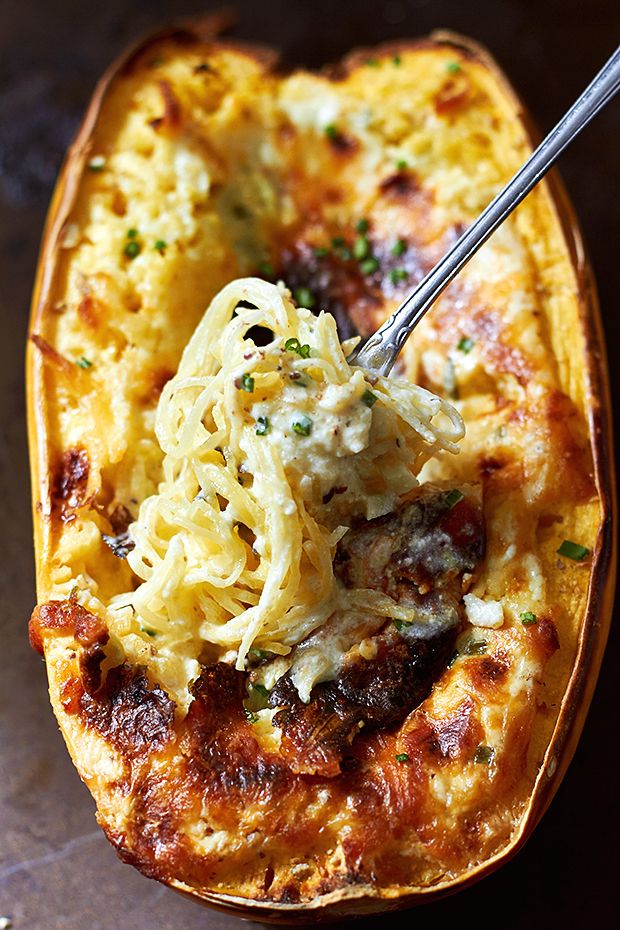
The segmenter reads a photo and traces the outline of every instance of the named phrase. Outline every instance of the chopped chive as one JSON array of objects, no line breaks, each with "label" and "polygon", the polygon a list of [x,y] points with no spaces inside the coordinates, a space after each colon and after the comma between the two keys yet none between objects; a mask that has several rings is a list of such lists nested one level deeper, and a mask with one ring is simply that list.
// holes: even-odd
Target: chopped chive
[{"label": "chopped chive", "polygon": [[147,635],[152,638],[156,636],[156,632],[143,626],[140,626],[140,630]]},{"label": "chopped chive", "polygon": [[403,268],[392,268],[389,273],[391,282],[394,284],[396,284],[407,279],[408,277],[408,272]]},{"label": "chopped chive", "polygon": [[406,763],[410,761],[410,758],[408,754],[409,753],[403,752],[395,755],[395,760],[399,763]]},{"label": "chopped chive", "polygon": [[473,656],[481,655],[486,653],[488,645],[487,640],[470,640],[466,645],[463,651],[466,655]]},{"label": "chopped chive", "polygon": [[454,665],[460,654],[458,650],[454,650],[454,651],[451,656],[447,663],[447,668],[451,668]]},{"label": "chopped chive", "polygon": [[335,124],[329,124],[324,127],[324,132],[328,139],[333,141],[339,136],[339,132]]},{"label": "chopped chive", "polygon": [[451,61],[446,66],[446,71],[451,74],[458,74],[461,70],[461,64],[455,61]]},{"label": "chopped chive", "polygon": [[76,360],[75,364],[79,367],[83,369],[87,369],[93,366],[93,363],[88,359],[83,356]]},{"label": "chopped chive", "polygon": [[582,561],[591,552],[588,548],[569,540],[564,540],[557,550],[557,553],[570,559],[576,561]]},{"label": "chopped chive", "polygon": [[309,289],[305,287],[300,287],[295,290],[294,295],[295,300],[298,305],[311,310],[315,303],[314,297]]},{"label": "chopped chive", "polygon": [[376,258],[369,258],[360,263],[360,269],[365,276],[370,275],[377,271],[379,267],[379,263]]},{"label": "chopped chive", "polygon": [[300,344],[299,339],[292,337],[285,342],[285,350],[294,352],[303,358],[309,358],[311,350],[309,344]]},{"label": "chopped chive", "polygon": [[401,159],[401,160],[396,161],[396,167],[399,172],[401,172],[407,170],[409,166],[408,162],[405,160]]},{"label": "chopped chive", "polygon": [[475,751],[473,760],[475,764],[484,764],[489,765],[493,759],[494,755],[494,750],[492,747],[484,745],[479,745]]},{"label": "chopped chive", "polygon": [[377,395],[370,390],[366,389],[362,394],[360,398],[361,402],[371,409],[378,399]]},{"label": "chopped chive", "polygon": [[395,618],[391,621],[399,633],[405,628],[412,625],[410,621],[402,620]]},{"label": "chopped chive", "polygon": [[446,505],[450,508],[454,507],[456,504],[464,498],[464,494],[460,490],[455,488],[450,490],[445,497],[445,501]]},{"label": "chopped chive", "polygon": [[461,338],[457,345],[457,349],[465,354],[467,354],[471,351],[475,344],[474,340],[467,336]]},{"label": "chopped chive", "polygon": [[248,698],[245,705],[252,713],[267,708],[269,704],[269,691],[262,683],[250,683],[248,690]]},{"label": "chopped chive", "polygon": [[163,255],[167,247],[167,243],[161,239],[157,239],[154,244],[153,249],[157,251]]},{"label": "chopped chive", "polygon": [[105,169],[106,163],[104,156],[98,155],[91,158],[87,165],[88,169],[92,172],[97,173],[102,171]]},{"label": "chopped chive", "polygon": [[129,260],[132,260],[140,254],[141,250],[140,243],[133,239],[126,243],[124,248],[123,253]]},{"label": "chopped chive", "polygon": [[395,54],[392,58],[392,61],[395,66],[400,66],[402,62],[402,58],[399,54]]},{"label": "chopped chive", "polygon": [[274,269],[272,264],[268,261],[261,261],[258,267],[261,274],[265,277],[272,277],[274,274]]},{"label": "chopped chive", "polygon": [[370,251],[370,242],[366,236],[360,236],[353,242],[353,255],[356,260],[362,260],[368,258]]},{"label": "chopped chive", "polygon": [[523,625],[532,625],[537,623],[537,615],[530,611],[525,611],[520,614],[520,618]]},{"label": "chopped chive", "polygon": [[248,393],[253,393],[255,384],[254,378],[250,375],[245,372],[241,377],[236,384],[237,388],[244,391]]},{"label": "chopped chive", "polygon": [[380,66],[380,63],[378,59],[372,57],[367,59],[366,60],[365,62],[366,66],[376,68]]},{"label": "chopped chive", "polygon": [[351,251],[348,247],[345,240],[342,236],[337,236],[332,239],[332,246],[337,256],[343,260],[351,260]]},{"label": "chopped chive", "polygon": [[407,249],[407,244],[402,238],[398,238],[390,250],[392,255],[396,257],[399,257],[403,255]]},{"label": "chopped chive", "polygon": [[257,425],[256,430],[256,435],[267,435],[271,430],[270,423],[268,417],[264,416],[259,416],[256,421]]},{"label": "chopped chive", "polygon": [[257,660],[261,660],[269,658],[273,654],[268,651],[261,649],[257,647],[253,647],[248,650],[248,657],[250,657]]},{"label": "chopped chive", "polygon": [[130,228],[127,232],[127,238],[132,239],[133,239],[137,238],[138,234],[138,230],[135,228]]},{"label": "chopped chive", "polygon": [[247,719],[251,724],[255,724],[259,719],[257,715],[244,706],[244,712]]},{"label": "chopped chive", "polygon": [[303,414],[298,420],[293,421],[292,426],[293,431],[298,435],[303,436],[309,436],[312,429],[312,420]]},{"label": "chopped chive", "polygon": [[329,254],[329,250],[325,247],[314,247],[314,253],[315,257],[320,258],[327,256]]},{"label": "chopped chive", "polygon": [[368,231],[369,227],[369,221],[365,218],[361,218],[356,224],[355,228],[358,233],[363,235]]}]

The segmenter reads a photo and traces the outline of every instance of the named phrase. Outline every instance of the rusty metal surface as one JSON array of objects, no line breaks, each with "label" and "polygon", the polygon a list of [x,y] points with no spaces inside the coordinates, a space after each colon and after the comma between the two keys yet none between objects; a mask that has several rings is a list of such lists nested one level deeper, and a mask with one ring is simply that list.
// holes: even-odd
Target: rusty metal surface
[{"label": "rusty metal surface", "polygon": [[[131,39],[174,16],[221,7],[214,3],[113,0],[95,4],[73,0],[1,0],[0,7],[0,373],[1,380],[0,497],[3,554],[0,563],[1,668],[0,679],[0,917],[9,917],[15,930],[207,930],[239,926],[238,919],[209,911],[146,879],[119,861],[95,824],[93,803],[70,763],[47,701],[44,667],[27,645],[26,622],[34,601],[30,512],[25,440],[22,360],[29,299],[43,220],[58,166],[99,73]],[[238,1],[239,35],[283,48],[285,61],[315,66],[335,59],[351,47],[388,38],[419,35],[437,27],[450,27],[480,40],[496,55],[542,127],[550,127],[612,50],[620,34],[620,8],[615,0],[539,0],[484,0],[471,5],[460,0],[363,0],[338,6],[331,0],[295,3],[291,0]],[[615,881],[618,827],[617,772],[610,728],[617,727],[615,669],[618,632],[612,635],[597,692],[577,755],[551,808],[522,853],[498,873],[453,898],[430,905],[416,914],[379,918],[382,926],[398,927],[408,920],[459,920],[467,927],[501,922],[502,930],[594,926],[599,930],[616,926]],[[620,105],[605,111],[559,163],[581,220],[598,278],[609,345],[616,346],[619,335],[618,314],[620,211],[618,204]],[[620,397],[618,371],[610,352],[615,395]]]}]

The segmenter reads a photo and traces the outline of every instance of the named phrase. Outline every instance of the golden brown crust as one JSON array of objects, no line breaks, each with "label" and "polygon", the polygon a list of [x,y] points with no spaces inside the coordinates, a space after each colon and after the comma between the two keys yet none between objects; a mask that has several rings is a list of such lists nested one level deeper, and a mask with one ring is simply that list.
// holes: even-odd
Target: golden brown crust
[{"label": "golden brown crust", "polygon": [[[578,288],[582,342],[571,346],[585,374],[587,396],[570,396],[557,386],[519,406],[498,395],[518,430],[538,423],[559,474],[557,485],[547,485],[531,530],[543,544],[567,507],[599,500],[600,520],[588,574],[587,606],[575,635],[565,622],[567,583],[582,592],[584,583],[558,576],[548,601],[556,607],[538,618],[538,624],[490,635],[487,652],[462,656],[441,678],[441,686],[397,731],[355,740],[356,767],[336,778],[310,779],[296,774],[259,744],[242,710],[240,677],[218,665],[200,675],[188,715],[174,717],[174,702],[138,668],[121,664],[101,672],[107,633],[79,604],[45,604],[36,609],[31,626],[35,646],[45,646],[55,708],[83,775],[82,733],[98,733],[113,750],[118,775],[107,782],[98,774],[89,777],[105,830],[123,858],[152,876],[210,900],[252,910],[264,919],[322,908],[335,914],[412,903],[471,881],[517,850],[540,816],[567,765],[584,718],[604,644],[613,585],[614,553],[610,531],[615,499],[610,467],[609,399],[597,308],[589,269],[562,194],[555,191],[554,209],[565,225]],[[81,373],[56,347],[49,328],[58,255],[77,198],[91,140],[104,100],[117,75],[139,73],[150,47],[147,42],[104,78],[69,158],[50,213],[33,308],[32,337],[38,351],[29,348],[29,406],[40,591],[45,592],[58,538],[97,492],[87,449],[58,448],[47,406],[58,378],[79,395]],[[327,299],[346,307],[360,332],[373,329],[399,290],[388,277],[359,277],[338,259],[328,275],[313,265],[307,246],[333,231],[324,205],[339,202],[338,184],[316,188],[291,172],[286,182],[304,220],[273,243],[274,255],[290,279],[301,266],[303,283],[324,280]],[[514,338],[497,309],[457,286],[434,312],[432,328],[420,337],[448,347],[465,335],[479,344],[488,371],[526,387],[539,370],[538,362]],[[415,230],[407,252],[409,282],[424,273],[459,229],[434,229],[433,197],[413,171],[398,169],[380,179],[376,207],[397,229],[402,221]],[[508,448],[477,458],[489,512],[532,482],[537,462]],[[540,678],[558,643],[555,620],[571,641],[561,641],[562,671],[555,673],[563,700],[559,716],[542,723],[530,690],[516,701],[509,697],[525,661],[529,677]],[[521,109],[491,59],[469,40],[444,35],[420,42],[382,46],[371,54],[386,59],[413,50],[450,48],[486,69],[517,113]],[[488,787],[479,776],[483,708],[511,700],[511,712],[503,734],[509,751],[490,758]],[[476,803],[438,831],[429,827],[437,815],[437,785],[458,781],[467,772],[476,772]],[[474,91],[466,75],[446,77],[433,101],[439,119],[456,120]],[[183,106],[169,80],[159,80],[161,108],[152,132],[175,134],[183,121]],[[339,130],[327,140],[328,163],[336,174],[360,157],[360,145],[351,134]],[[246,837],[223,858],[216,845],[197,847],[190,827],[204,821],[206,809],[210,831]],[[97,330],[108,305],[86,291],[76,310],[86,329]],[[171,370],[165,364],[144,376],[143,395],[153,402]],[[338,87],[365,65],[369,53],[360,52],[330,74]],[[280,136],[295,165],[304,155],[296,127],[283,123]],[[270,850],[256,878],[257,824]],[[307,852],[292,872],[281,864],[298,848]],[[388,256],[385,233],[374,230],[376,255]],[[126,818],[120,798],[131,799],[132,815]],[[172,37],[181,45],[189,40],[187,30]],[[559,360],[567,349],[556,342],[552,347]],[[256,59],[269,69],[269,58],[259,52]],[[395,756],[405,753],[408,762],[395,765]],[[584,407],[590,420],[583,431]]]}]

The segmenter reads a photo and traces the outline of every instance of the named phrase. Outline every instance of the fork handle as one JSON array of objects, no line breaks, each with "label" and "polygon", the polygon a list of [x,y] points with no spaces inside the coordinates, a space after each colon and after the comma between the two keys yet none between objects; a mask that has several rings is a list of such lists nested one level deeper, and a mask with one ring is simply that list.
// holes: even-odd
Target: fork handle
[{"label": "fork handle", "polygon": [[620,88],[620,45],[587,88],[507,184],[445,255],[395,311],[391,317],[358,349],[350,356],[349,361],[383,375],[388,374],[405,342],[414,328],[446,287],[480,247],[541,179],[568,145]]}]

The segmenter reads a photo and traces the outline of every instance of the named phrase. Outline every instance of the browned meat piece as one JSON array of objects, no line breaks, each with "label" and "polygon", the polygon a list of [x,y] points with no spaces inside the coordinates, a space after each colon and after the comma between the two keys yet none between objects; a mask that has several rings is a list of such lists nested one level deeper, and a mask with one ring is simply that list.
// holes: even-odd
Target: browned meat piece
[{"label": "browned meat piece", "polygon": [[460,593],[460,575],[473,572],[483,554],[484,544],[484,530],[479,506],[475,500],[457,489],[445,490],[430,487],[395,512],[368,522],[359,528],[349,531],[339,545],[334,564],[335,572],[347,587],[369,587],[382,590],[399,601],[408,601],[413,590],[421,592],[447,587]]},{"label": "browned meat piece", "polygon": [[274,722],[282,731],[281,749],[293,771],[332,777],[340,772],[342,758],[363,726],[385,727],[400,721],[427,696],[431,686],[452,653],[456,627],[444,629],[432,638],[412,640],[400,634],[390,625],[375,638],[377,650],[375,659],[348,662],[336,680],[319,684],[313,689],[310,703],[304,705],[288,675],[280,679],[270,696],[270,706],[286,706],[274,716]]},{"label": "browned meat piece", "polygon": [[484,549],[484,533],[480,507],[474,498],[457,490],[447,491],[429,486],[396,512],[349,531],[340,543],[335,562],[336,573],[347,586],[368,587],[383,590],[399,602],[416,607],[419,620],[411,624],[389,622],[373,638],[374,658],[367,660],[357,653],[346,660],[336,679],[314,686],[309,704],[303,704],[288,672],[280,679],[269,696],[269,706],[282,708],[273,719],[282,732],[281,750],[293,771],[332,777],[340,773],[342,761],[357,734],[365,727],[388,727],[404,719],[426,696],[451,655],[462,614],[461,595],[463,573],[474,571]]}]

